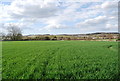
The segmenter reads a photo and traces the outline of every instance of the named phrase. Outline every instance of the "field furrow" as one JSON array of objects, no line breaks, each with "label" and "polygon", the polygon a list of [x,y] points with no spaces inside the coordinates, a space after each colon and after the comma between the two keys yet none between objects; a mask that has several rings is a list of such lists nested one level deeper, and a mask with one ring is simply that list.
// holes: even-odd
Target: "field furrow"
[{"label": "field furrow", "polygon": [[23,42],[20,41],[16,42],[3,42],[3,48],[2,59],[3,63],[2,68],[2,73],[3,79],[115,79],[118,74],[118,46],[117,42],[113,42],[87,41],[21,41]]}]

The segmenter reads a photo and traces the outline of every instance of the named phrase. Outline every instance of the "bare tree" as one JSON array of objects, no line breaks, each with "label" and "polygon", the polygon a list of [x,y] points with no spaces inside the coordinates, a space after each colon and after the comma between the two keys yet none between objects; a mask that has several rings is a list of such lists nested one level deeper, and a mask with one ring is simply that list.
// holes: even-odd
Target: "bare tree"
[{"label": "bare tree", "polygon": [[10,36],[11,40],[21,40],[22,38],[22,31],[19,27],[10,25],[7,29],[8,31],[8,35]]},{"label": "bare tree", "polygon": [[6,34],[2,32],[0,32],[0,40],[6,40]]}]

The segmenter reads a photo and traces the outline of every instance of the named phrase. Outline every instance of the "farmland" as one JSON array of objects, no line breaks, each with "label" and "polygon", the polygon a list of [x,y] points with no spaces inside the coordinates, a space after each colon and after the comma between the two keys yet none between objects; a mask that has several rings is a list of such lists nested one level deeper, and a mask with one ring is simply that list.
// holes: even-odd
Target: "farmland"
[{"label": "farmland", "polygon": [[3,41],[2,54],[2,75],[3,79],[114,79],[117,77],[118,71],[118,50],[117,46],[118,44],[117,42],[99,41],[16,41],[12,42],[14,41],[7,42],[9,41],[5,41],[4,43]]}]

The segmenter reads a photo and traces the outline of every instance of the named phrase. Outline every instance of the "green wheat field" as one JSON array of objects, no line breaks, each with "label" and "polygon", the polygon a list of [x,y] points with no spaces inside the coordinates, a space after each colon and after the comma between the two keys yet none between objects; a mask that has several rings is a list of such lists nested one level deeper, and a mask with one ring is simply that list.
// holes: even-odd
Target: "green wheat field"
[{"label": "green wheat field", "polygon": [[117,77],[118,71],[118,42],[98,41],[5,41],[3,42],[2,43],[2,78],[5,79],[114,79]]}]

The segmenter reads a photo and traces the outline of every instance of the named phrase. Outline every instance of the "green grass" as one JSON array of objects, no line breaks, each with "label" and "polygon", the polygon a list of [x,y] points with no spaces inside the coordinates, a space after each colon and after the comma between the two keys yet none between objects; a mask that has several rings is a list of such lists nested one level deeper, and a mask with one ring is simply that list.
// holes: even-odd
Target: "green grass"
[{"label": "green grass", "polygon": [[3,79],[114,79],[117,77],[118,71],[118,51],[117,47],[118,43],[116,42],[95,41],[19,41],[15,42],[9,41],[11,42],[3,42],[2,65],[2,75]]}]

